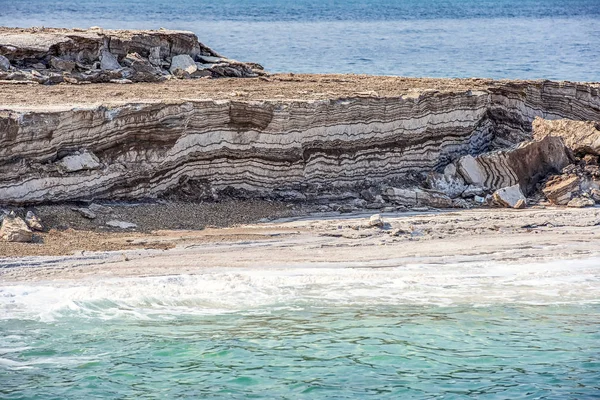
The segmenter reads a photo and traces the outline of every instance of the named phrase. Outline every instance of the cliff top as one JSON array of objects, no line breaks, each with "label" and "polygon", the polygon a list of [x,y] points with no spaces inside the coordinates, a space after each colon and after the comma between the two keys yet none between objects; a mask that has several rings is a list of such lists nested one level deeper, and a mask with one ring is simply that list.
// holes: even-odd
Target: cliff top
[{"label": "cliff top", "polygon": [[174,80],[160,83],[140,83],[124,85],[116,84],[93,84],[77,85],[65,84],[50,86],[35,84],[11,84],[1,85],[0,109],[13,106],[28,107],[55,105],[115,104],[126,102],[178,101],[184,99],[200,99],[275,100],[282,99],[317,100],[351,97],[393,97],[419,94],[426,91],[456,92],[470,90],[481,90],[513,84],[526,83],[526,81],[503,81],[483,79],[453,79],[415,78],[357,75],[276,74],[267,78]]}]

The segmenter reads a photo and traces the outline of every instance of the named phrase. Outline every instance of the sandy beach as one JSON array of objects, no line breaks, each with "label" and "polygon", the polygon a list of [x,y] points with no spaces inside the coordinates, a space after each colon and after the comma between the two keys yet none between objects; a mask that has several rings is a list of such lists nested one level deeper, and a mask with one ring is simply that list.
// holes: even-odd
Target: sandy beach
[{"label": "sandy beach", "polygon": [[[61,240],[69,244],[59,251],[75,250],[73,255],[58,255],[50,234],[46,238],[48,244],[22,244],[2,251],[22,252],[21,257],[0,259],[0,279],[7,284],[11,282],[84,279],[99,277],[127,277],[201,273],[205,268],[222,267],[326,266],[369,268],[397,266],[418,263],[446,265],[460,262],[477,261],[511,263],[526,263],[547,260],[579,259],[597,256],[600,252],[598,245],[600,237],[600,208],[570,209],[550,207],[524,210],[483,209],[476,210],[382,213],[385,224],[382,228],[369,226],[369,214],[346,215],[337,213],[323,213],[254,224],[198,230],[160,230],[149,233],[89,233],[72,231],[60,233]],[[103,241],[106,251],[97,252],[80,251],[86,247],[85,241],[98,243],[94,250],[101,250]],[[38,256],[26,256],[25,246],[39,246]]]}]

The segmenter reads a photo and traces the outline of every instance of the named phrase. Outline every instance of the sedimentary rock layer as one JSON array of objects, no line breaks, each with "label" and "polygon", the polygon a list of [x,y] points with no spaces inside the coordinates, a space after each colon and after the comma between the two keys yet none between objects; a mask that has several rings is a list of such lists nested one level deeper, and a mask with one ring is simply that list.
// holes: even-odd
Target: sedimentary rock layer
[{"label": "sedimentary rock layer", "polygon": [[320,100],[237,100],[230,98],[215,100],[184,100],[165,102],[141,101],[124,104],[50,107],[41,110],[7,106],[0,114],[0,203],[33,203],[96,199],[139,199],[163,196],[210,198],[221,192],[234,196],[286,197],[292,190],[310,198],[341,193],[346,190],[384,182],[399,184],[418,175],[438,169],[466,154],[475,155],[531,136],[531,122],[536,117],[600,120],[600,94],[597,85],[545,82],[495,82],[486,89],[455,91],[425,90],[395,97],[358,96]]}]

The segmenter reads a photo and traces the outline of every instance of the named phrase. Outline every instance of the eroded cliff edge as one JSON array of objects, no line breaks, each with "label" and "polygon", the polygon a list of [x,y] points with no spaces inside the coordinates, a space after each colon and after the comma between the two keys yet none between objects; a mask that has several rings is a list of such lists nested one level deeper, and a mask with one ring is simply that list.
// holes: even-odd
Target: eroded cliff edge
[{"label": "eroded cliff edge", "polygon": [[[228,92],[227,86],[215,86],[211,97],[205,82],[200,91],[192,85],[174,98],[165,98],[153,92],[132,100],[113,99],[99,103],[78,102],[56,91],[56,102],[46,98],[47,105],[29,106],[10,100],[10,88],[0,112],[0,204],[29,204],[83,200],[138,200],[162,197],[201,200],[226,196],[243,198],[254,197],[293,200],[336,199],[378,184],[400,186],[421,182],[430,171],[439,171],[465,154],[476,155],[491,150],[505,148],[532,137],[533,118],[600,121],[600,86],[596,84],[541,81],[443,81],[439,86],[425,80],[402,93],[360,92],[320,93],[315,100],[293,93],[290,98],[245,96],[238,91]],[[242,85],[249,91],[271,83],[245,78]],[[298,87],[310,77],[294,76]],[[107,91],[114,90],[115,85],[105,85]],[[407,80],[398,77],[398,86]],[[385,78],[393,87],[393,79]],[[165,87],[155,86],[157,92]]]}]

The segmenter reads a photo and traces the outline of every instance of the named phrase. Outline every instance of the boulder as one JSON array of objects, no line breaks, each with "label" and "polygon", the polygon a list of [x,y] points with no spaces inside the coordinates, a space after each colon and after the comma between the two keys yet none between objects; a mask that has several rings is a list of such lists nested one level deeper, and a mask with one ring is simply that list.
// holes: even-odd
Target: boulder
[{"label": "boulder", "polygon": [[97,217],[95,213],[91,210],[87,208],[72,208],[72,210],[77,212],[83,217],[89,219],[94,219]]},{"label": "boulder", "polygon": [[523,208],[526,204],[526,199],[520,188],[518,184],[512,186],[503,188],[496,190],[493,194],[493,200],[500,205],[505,207],[518,208]]},{"label": "boulder", "polygon": [[185,54],[180,54],[172,58],[171,65],[169,71],[174,75],[176,75],[176,71],[180,70],[185,72],[189,74],[193,74],[198,69],[195,62],[189,55]]},{"label": "boulder", "polygon": [[593,199],[585,197],[577,197],[572,199],[567,203],[567,207],[578,208],[590,207],[595,205],[595,201]]},{"label": "boulder", "polygon": [[26,215],[25,221],[28,226],[31,230],[39,231],[43,231],[44,228],[41,221],[32,211],[28,211]]},{"label": "boulder", "polygon": [[0,71],[9,71],[11,66],[10,61],[5,56],[1,55],[0,56]]},{"label": "boulder", "polygon": [[600,155],[600,122],[592,121],[578,121],[562,119],[560,120],[546,120],[536,117],[532,124],[533,130],[533,135],[536,140],[540,140],[547,137],[558,137],[562,139],[567,147],[577,154],[588,154]]},{"label": "boulder", "polygon": [[525,142],[514,148],[482,154],[475,157],[469,155],[461,158],[458,162],[458,170],[468,184],[488,188],[494,190],[519,184],[521,191],[525,194],[531,193],[536,189],[536,185],[551,173],[557,173],[570,163],[570,155],[561,138],[557,137],[546,137],[541,140]]},{"label": "boulder", "polygon": [[461,197],[465,198],[469,198],[477,196],[482,196],[486,194],[487,190],[486,188],[479,186],[472,185],[468,185],[465,189],[461,194]]},{"label": "boulder", "polygon": [[2,224],[0,228],[0,239],[11,242],[31,242],[33,239],[33,234],[23,219],[11,213],[3,219]]},{"label": "boulder", "polygon": [[443,193],[432,190],[428,190],[419,188],[412,188],[408,189],[404,188],[397,188],[389,187],[383,193],[383,197],[389,201],[398,204],[412,206],[429,206],[439,208],[451,208],[453,203],[451,198]]},{"label": "boulder", "polygon": [[91,170],[100,168],[101,165],[98,158],[92,153],[87,151],[67,156],[60,160],[57,165],[61,170],[68,173],[73,172],[84,170]]},{"label": "boulder", "polygon": [[580,191],[580,178],[576,176],[558,176],[548,181],[542,191],[548,200],[552,203],[558,205],[565,205],[570,201],[572,197]]},{"label": "boulder", "polygon": [[474,157],[470,155],[466,155],[458,161],[458,170],[464,179],[467,184],[478,186],[484,186],[486,178],[486,174],[485,171]]},{"label": "boulder", "polygon": [[57,57],[52,57],[50,60],[50,65],[54,68],[61,71],[67,72],[71,73],[76,66],[76,64],[74,61],[61,59]]},{"label": "boulder", "polygon": [[374,227],[382,227],[384,226],[384,222],[383,219],[380,214],[375,214],[371,216],[369,220],[369,226]]},{"label": "boulder", "polygon": [[122,68],[117,59],[111,52],[106,49],[102,49],[100,53],[100,70],[117,70]]},{"label": "boulder", "polygon": [[139,73],[154,74],[158,72],[156,68],[146,59],[142,57],[137,53],[129,53],[122,61],[123,65],[130,68],[134,70],[134,72]]}]

